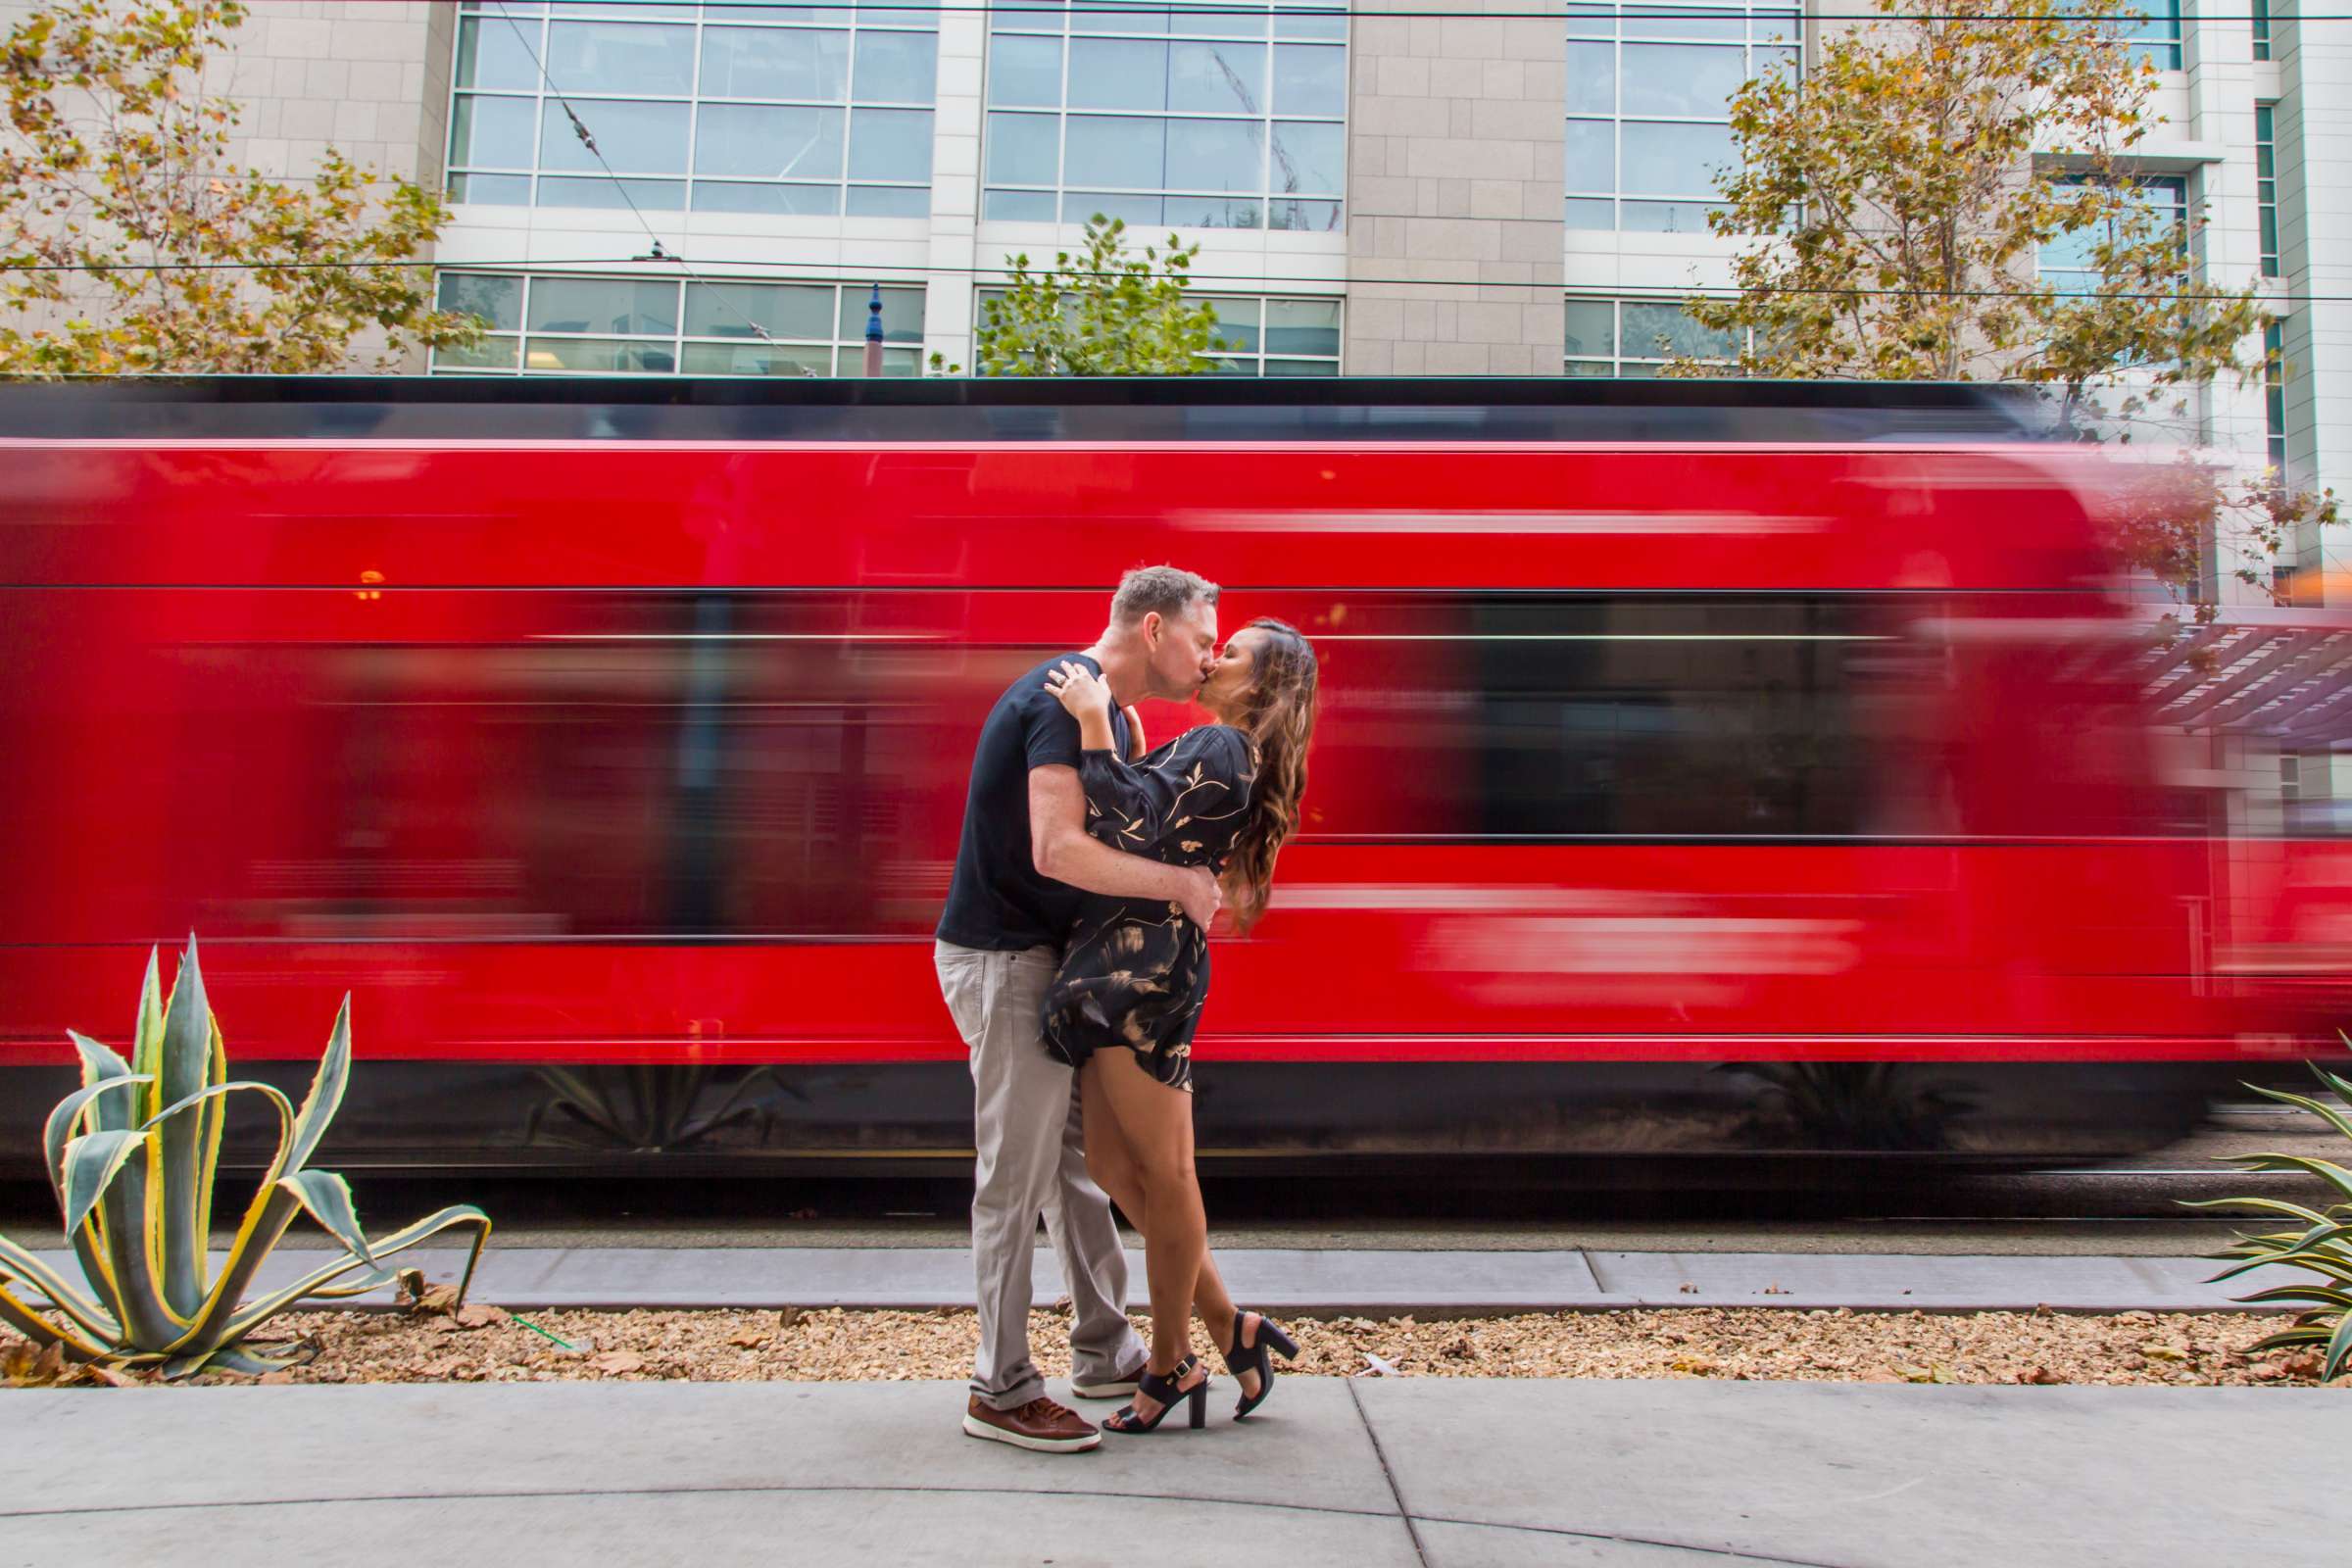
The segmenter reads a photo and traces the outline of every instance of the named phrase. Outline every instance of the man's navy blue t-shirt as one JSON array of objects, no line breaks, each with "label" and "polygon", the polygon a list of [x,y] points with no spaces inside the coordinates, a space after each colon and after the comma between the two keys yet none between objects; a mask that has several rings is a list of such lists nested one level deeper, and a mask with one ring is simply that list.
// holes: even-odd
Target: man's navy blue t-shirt
[{"label": "man's navy blue t-shirt", "polygon": [[[1099,662],[1075,652],[1048,659],[1015,680],[990,711],[976,749],[960,841],[946,906],[936,933],[940,940],[981,951],[1011,951],[1063,944],[1078,915],[1082,891],[1040,874],[1034,867],[1027,776],[1037,765],[1061,764],[1077,769],[1081,756],[1079,724],[1045,688],[1046,677],[1064,660],[1077,662],[1101,676]],[[1120,757],[1128,754],[1129,732],[1125,714],[1114,706],[1112,717],[1114,747]]]}]

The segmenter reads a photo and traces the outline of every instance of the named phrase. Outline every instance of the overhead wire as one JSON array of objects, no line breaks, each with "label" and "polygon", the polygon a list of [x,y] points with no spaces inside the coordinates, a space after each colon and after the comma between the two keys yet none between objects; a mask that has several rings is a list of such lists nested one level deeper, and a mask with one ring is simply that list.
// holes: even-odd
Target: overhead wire
[{"label": "overhead wire", "polygon": [[[1257,289],[1305,294],[1365,285],[1447,288],[1522,288],[1606,298],[1642,298],[1668,295],[1736,298],[1749,291],[1737,285],[1691,284],[1642,287],[1620,284],[1583,284],[1554,281],[1349,275],[1344,278],[1277,277],[1259,273],[1189,272],[1192,281],[1253,285]],[[11,265],[4,270],[24,271],[290,270],[324,268],[425,268],[460,272],[581,271],[641,266],[647,258],[539,258],[503,260],[430,260],[337,262],[70,263]],[[2034,298],[2043,294],[2039,289],[1910,289],[1890,287],[1772,286],[1754,292],[1796,295],[1970,299]],[[779,270],[795,269],[818,274],[825,281],[838,281],[844,263],[770,261],[716,264],[757,270],[710,275],[693,272],[682,258],[665,252],[658,261],[682,270],[690,280],[711,286],[775,281]],[[858,263],[854,270],[863,273],[950,274],[1010,279],[1015,270],[1008,265],[949,265],[929,263]],[[2282,290],[2259,289],[2264,303],[2352,303],[2352,295]],[[2091,291],[2063,292],[2062,297],[2164,301],[2178,297],[2176,291]],[[1060,267],[1059,274],[1074,277],[1119,277],[1123,271]]]}]

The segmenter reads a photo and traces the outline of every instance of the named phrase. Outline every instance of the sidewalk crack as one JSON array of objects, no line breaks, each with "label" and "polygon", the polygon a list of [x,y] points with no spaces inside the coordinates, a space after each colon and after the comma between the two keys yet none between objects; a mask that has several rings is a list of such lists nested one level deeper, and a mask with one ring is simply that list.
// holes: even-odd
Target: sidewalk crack
[{"label": "sidewalk crack", "polygon": [[1413,1517],[1407,1508],[1383,1446],[1356,1391],[1354,1379],[1344,1379],[1350,1400],[1374,1451],[1396,1507],[1397,1514],[1404,1525],[1421,1568],[1430,1568],[1430,1560]]}]

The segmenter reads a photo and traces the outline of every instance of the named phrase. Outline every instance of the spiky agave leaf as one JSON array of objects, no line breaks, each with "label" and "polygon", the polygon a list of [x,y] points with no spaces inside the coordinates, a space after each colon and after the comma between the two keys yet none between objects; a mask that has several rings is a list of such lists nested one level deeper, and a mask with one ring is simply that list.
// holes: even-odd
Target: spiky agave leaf
[{"label": "spiky agave leaf", "polygon": [[2352,1200],[2352,1172],[2329,1161],[2311,1156],[2271,1152],[2225,1156],[2251,1173],[2299,1173],[2315,1177],[2334,1189],[2343,1200]]},{"label": "spiky agave leaf", "polygon": [[[91,1096],[78,1119],[66,1119],[62,1127],[54,1113],[45,1142],[52,1181],[63,1212],[66,1203],[62,1177],[64,1142],[81,1131],[124,1130],[138,1124],[140,1109],[137,1096],[111,1092]],[[122,1315],[122,1305],[104,1237],[102,1215],[79,1227],[69,1228],[67,1238],[90,1286],[104,1297],[110,1310],[119,1321]],[[139,1084],[147,1081],[107,1046],[75,1031],[67,1031],[79,1058],[82,1090],[88,1091],[110,1083]]]},{"label": "spiky agave leaf", "polygon": [[2243,1353],[2250,1356],[2274,1349],[2328,1343],[2331,1332],[2326,1328],[2296,1327],[2277,1332],[2249,1346]]},{"label": "spiky agave leaf", "polygon": [[279,1180],[279,1187],[290,1192],[303,1208],[357,1258],[373,1266],[378,1263],[356,1213],[356,1206],[348,1182],[339,1174],[316,1170],[298,1170]]},{"label": "spiky agave leaf", "polygon": [[248,1347],[230,1346],[165,1359],[161,1376],[167,1381],[175,1381],[208,1372],[230,1372],[258,1376],[305,1365],[316,1358],[319,1348],[314,1341],[295,1342],[284,1354],[267,1354]]},{"label": "spiky agave leaf", "polygon": [[222,1105],[218,1100],[194,1101],[208,1085],[225,1077],[223,1057],[216,1050],[220,1035],[207,1001],[195,939],[191,934],[165,1011],[157,1061],[155,1098],[158,1108],[198,1104],[195,1115],[157,1116],[162,1285],[164,1298],[176,1315],[192,1318],[204,1297],[207,1233]]},{"label": "spiky agave leaf", "polygon": [[298,1113],[292,1136],[292,1146],[283,1175],[304,1169],[317,1152],[346,1094],[351,1064],[351,999],[348,992],[341,1003],[319,1068]]},{"label": "spiky agave leaf", "polygon": [[2303,1109],[2322,1118],[2340,1134],[2352,1139],[2352,1117],[2309,1096],[2252,1085],[2245,1085],[2257,1094],[2274,1101]]},{"label": "spiky agave leaf", "polygon": [[69,1231],[82,1226],[132,1158],[145,1153],[150,1138],[135,1130],[111,1130],[83,1134],[70,1141],[63,1152],[61,1170],[65,1223]]},{"label": "spiky agave leaf", "polygon": [[2237,1207],[2261,1212],[2284,1214],[2311,1224],[2327,1224],[2328,1216],[2321,1211],[2288,1200],[2260,1197],[2248,1196],[2192,1200],[2176,1200],[2182,1206],[2201,1208]]},{"label": "spiky agave leaf", "polygon": [[[493,1225],[486,1213],[472,1205],[452,1205],[373,1242],[373,1250],[379,1260],[386,1260],[442,1232],[465,1224],[479,1227],[459,1287],[459,1299],[464,1299]],[[349,1256],[242,1308],[230,1321],[220,1339],[221,1344],[236,1344],[266,1320],[345,1275],[368,1265],[361,1258]],[[375,1283],[390,1283],[388,1277]]]},{"label": "spiky agave leaf", "polygon": [[[75,1290],[66,1279],[27,1250],[0,1237],[0,1318],[38,1343],[63,1342],[71,1352],[86,1356],[100,1354],[120,1337],[119,1325],[97,1304]],[[23,1283],[46,1298],[55,1316],[41,1312],[19,1294],[7,1288],[12,1283]]]}]

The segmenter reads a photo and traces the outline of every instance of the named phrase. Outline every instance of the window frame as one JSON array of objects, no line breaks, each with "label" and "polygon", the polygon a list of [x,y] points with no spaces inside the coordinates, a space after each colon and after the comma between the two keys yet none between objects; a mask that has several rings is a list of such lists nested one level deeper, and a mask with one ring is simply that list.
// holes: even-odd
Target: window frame
[{"label": "window frame", "polygon": [[[897,218],[928,221],[937,108],[938,27],[936,15],[852,0],[790,19],[752,15],[725,0],[679,5],[674,16],[650,5],[642,19],[582,3],[463,0],[456,19],[444,165],[450,201],[513,207],[626,210],[623,201],[550,201],[550,180],[558,195],[626,192],[638,207],[668,212],[765,217]],[[830,179],[698,173],[705,107],[831,109],[840,115],[841,165]],[[692,74],[684,94],[589,89],[557,80],[550,56],[554,26],[570,22],[691,28]],[[713,28],[803,34],[840,32],[845,38],[842,95],[838,99],[703,94],[707,34]],[[632,171],[620,147],[600,134],[600,149],[615,177],[605,176],[601,164],[585,172],[548,166],[550,116],[560,122],[564,101],[596,132],[591,104],[676,104],[685,110],[685,144],[676,172]],[[857,69],[861,37],[882,34],[930,38],[934,85],[927,100],[859,97]],[[535,108],[529,168],[458,156],[463,105],[482,101],[530,102]],[[858,115],[923,114],[929,126],[922,178],[857,175],[857,136]],[[529,88],[472,86],[460,79],[467,31],[500,25],[537,34],[529,40],[542,69]],[[774,188],[781,203],[796,191],[830,192],[830,204],[811,212],[754,213],[697,202],[701,187],[748,185]],[[484,181],[522,181],[520,201],[480,194]]]},{"label": "window frame", "polygon": [[[1655,378],[1679,356],[1626,353],[1625,307],[1630,306],[1672,307],[1683,311],[1685,300],[1642,295],[1626,296],[1570,293],[1565,298],[1571,312],[1578,305],[1607,305],[1611,312],[1608,353],[1569,353],[1564,333],[1562,348],[1563,376],[1579,377],[1613,377]],[[1714,365],[1736,365],[1738,347],[1722,358],[1704,357],[1699,362]],[[1707,331],[1692,321],[1694,329]]]},{"label": "window frame", "polygon": [[[1564,222],[1571,231],[1633,233],[1708,233],[1704,211],[1722,203],[1713,189],[1684,193],[1627,192],[1626,159],[1628,125],[1694,125],[1730,129],[1729,97],[1720,116],[1680,116],[1657,112],[1631,113],[1627,107],[1627,47],[1678,46],[1739,52],[1743,83],[1756,78],[1762,62],[1793,48],[1800,80],[1805,68],[1804,9],[1786,0],[1687,0],[1682,4],[1637,6],[1608,3],[1568,4],[1562,57],[1564,66],[1575,46],[1604,44],[1611,48],[1611,112],[1567,109],[1564,117],[1571,133],[1577,124],[1608,126],[1611,189],[1602,191],[1573,184],[1574,169],[1564,169]],[[1686,24],[1715,20],[1716,13],[1740,24],[1738,38],[1715,38],[1641,29],[1645,22],[1663,16]],[[1627,226],[1628,209],[1655,210],[1668,220],[1662,223]],[[1684,227],[1677,220],[1687,208],[1696,208],[1695,226]],[[1604,203],[1610,220],[1603,225],[1591,220]]]},{"label": "window frame", "polygon": [[[1079,30],[1067,7],[1047,5],[991,8],[981,93],[980,221],[1080,224],[1101,212],[1140,227],[1279,232],[1345,232],[1347,218],[1348,109],[1352,42],[1348,11],[1335,0],[1191,0],[1191,4],[1164,2],[1156,6],[1125,7],[1093,4],[1090,15],[1125,10],[1168,18],[1168,25],[1147,30]],[[1254,116],[1211,110],[1072,105],[1070,88],[1076,43],[1251,44],[1266,51],[1265,104]],[[1069,177],[1070,121],[1080,118],[1236,124],[1257,127],[1259,179],[1254,190],[1213,191],[1165,181],[1155,186],[1094,183],[1073,187]],[[1336,126],[1340,161],[1330,192],[1287,193],[1276,189],[1277,127],[1287,124]],[[1007,39],[1053,38],[1058,46],[1059,83],[1054,104],[999,104],[995,95],[999,50]],[[1339,58],[1341,100],[1337,114],[1283,113],[1276,85],[1285,46],[1333,50]],[[1054,124],[1054,170],[1053,181],[991,177],[990,165],[1001,122],[1019,118]],[[1202,223],[1168,219],[1172,202],[1226,205],[1229,216],[1246,206],[1254,210],[1254,221]],[[1198,12],[1197,21],[1227,15],[1259,23],[1253,33],[1237,24],[1222,31],[1177,30],[1174,18],[1186,11]],[[1336,36],[1283,31],[1283,21],[1310,16],[1338,22]],[[1017,198],[1050,198],[1052,217],[1018,209],[1037,205]]]},{"label": "window frame", "polygon": [[[494,278],[517,281],[515,326],[486,333],[484,342],[513,342],[515,352],[508,365],[451,363],[436,349],[427,369],[432,374],[530,376],[625,375],[643,377],[689,374],[745,379],[764,379],[760,371],[685,370],[689,348],[723,346],[825,351],[828,366],[821,378],[862,378],[863,327],[855,336],[844,327],[844,317],[853,302],[861,320],[872,284],[836,279],[755,277],[685,278],[679,275],[596,270],[571,271],[467,268],[461,265],[440,267],[436,280],[437,302],[448,279]],[[672,290],[673,328],[666,334],[602,330],[541,330],[531,325],[531,293],[536,282],[578,281],[667,284]],[[689,332],[689,287],[780,287],[830,291],[833,335],[826,339],[781,334]],[[616,369],[535,367],[529,363],[533,342],[621,343],[668,349],[669,367]],[[910,335],[901,333],[885,341],[885,378],[918,377],[922,371],[925,291],[921,285],[883,285],[886,306],[895,297],[917,305],[916,323]]]}]

